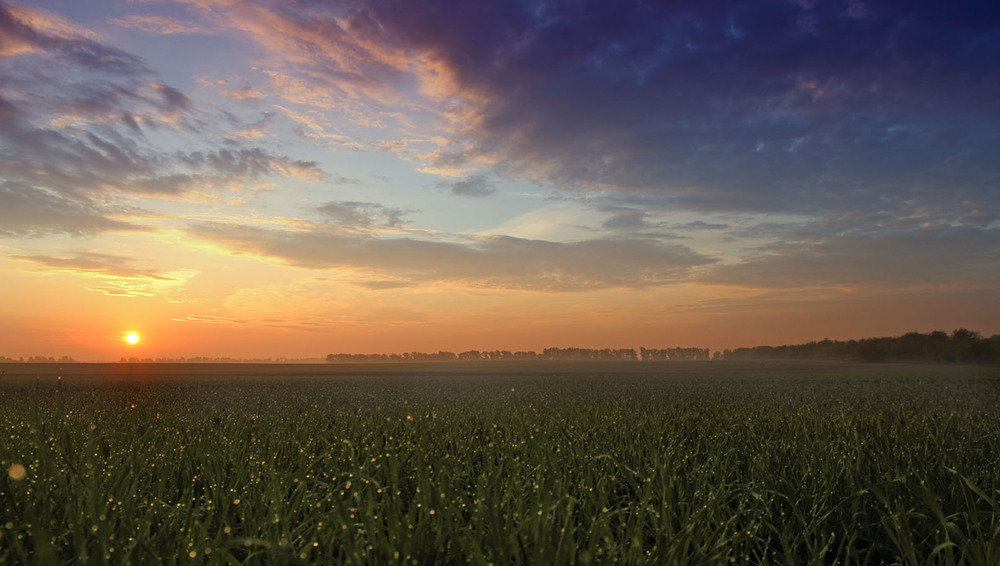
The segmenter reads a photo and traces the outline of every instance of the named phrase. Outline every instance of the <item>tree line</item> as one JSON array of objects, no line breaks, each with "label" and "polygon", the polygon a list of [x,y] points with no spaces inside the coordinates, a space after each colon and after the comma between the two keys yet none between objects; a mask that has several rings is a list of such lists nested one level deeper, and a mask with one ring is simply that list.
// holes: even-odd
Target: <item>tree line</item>
[{"label": "tree line", "polygon": [[579,361],[659,361],[706,360],[710,359],[710,350],[706,348],[681,348],[649,349],[642,347],[639,351],[629,348],[618,349],[566,348],[549,347],[540,353],[533,351],[485,350],[470,350],[458,353],[443,351],[432,353],[414,352],[398,354],[357,354],[337,353],[327,355],[326,362],[334,363],[407,362],[476,361],[541,360]]},{"label": "tree line", "polygon": [[761,346],[724,351],[716,357],[727,360],[781,359],[816,359],[876,362],[900,361],[905,362],[969,363],[990,364],[1000,363],[1000,334],[986,338],[976,331],[960,328],[950,334],[939,330],[925,334],[912,332],[896,337],[882,337],[843,341],[825,339],[802,344],[777,346]]},{"label": "tree line", "polygon": [[27,359],[23,357],[15,358],[0,355],[0,362],[21,363],[74,363],[77,361],[69,356],[62,356],[58,358],[51,356],[47,357],[43,356],[31,356]]},{"label": "tree line", "polygon": [[895,337],[880,337],[841,341],[827,339],[791,345],[745,347],[713,353],[708,349],[698,347],[650,349],[644,347],[637,349],[547,348],[542,351],[470,350],[458,353],[441,351],[435,353],[413,352],[397,354],[357,354],[337,353],[326,355],[326,362],[334,363],[411,362],[538,360],[613,361],[671,361],[805,359],[876,362],[912,362],[1000,364],[1000,334],[985,338],[978,332],[962,328],[949,333],[938,330],[928,333],[911,332]]}]

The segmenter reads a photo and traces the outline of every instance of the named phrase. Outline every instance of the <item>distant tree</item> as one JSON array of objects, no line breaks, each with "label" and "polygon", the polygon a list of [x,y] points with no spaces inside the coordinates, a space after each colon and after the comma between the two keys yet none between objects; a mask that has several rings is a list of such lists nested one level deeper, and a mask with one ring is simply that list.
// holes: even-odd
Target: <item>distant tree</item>
[{"label": "distant tree", "polygon": [[861,342],[857,349],[860,359],[867,362],[886,362],[889,353],[887,346],[884,342],[876,339],[861,340]]},{"label": "distant tree", "polygon": [[862,340],[834,341],[828,339],[798,345],[772,346],[760,346],[752,348],[740,348],[723,351],[723,359],[757,359],[780,358],[856,360],[871,362],[900,361],[980,363],[1000,363],[1000,337],[983,338],[980,333],[960,327],[949,335],[943,331],[934,331],[928,334],[910,332],[898,337],[867,338]]}]

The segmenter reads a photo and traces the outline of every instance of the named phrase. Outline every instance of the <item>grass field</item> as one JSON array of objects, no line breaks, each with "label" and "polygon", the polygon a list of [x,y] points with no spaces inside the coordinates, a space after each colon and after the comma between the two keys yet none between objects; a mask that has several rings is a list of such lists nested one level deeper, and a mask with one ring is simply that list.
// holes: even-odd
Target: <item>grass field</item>
[{"label": "grass field", "polygon": [[980,367],[727,362],[607,363],[514,363],[362,365],[196,365],[144,364],[4,365],[0,384],[0,564],[127,563],[292,564],[306,563],[641,564],[1000,564],[1000,369]]}]

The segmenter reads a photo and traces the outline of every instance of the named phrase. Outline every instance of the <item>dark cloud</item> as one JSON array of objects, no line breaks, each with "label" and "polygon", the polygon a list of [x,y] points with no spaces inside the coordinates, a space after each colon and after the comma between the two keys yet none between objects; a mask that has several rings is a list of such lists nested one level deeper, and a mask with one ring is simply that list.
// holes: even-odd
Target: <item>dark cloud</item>
[{"label": "dark cloud", "polygon": [[[924,0],[902,3],[708,0],[703,2],[679,2],[518,0],[496,3],[458,1],[318,3],[302,0],[265,11],[230,11],[267,47],[294,51],[302,76],[342,93],[354,93],[353,105],[369,98],[368,113],[390,117],[389,99],[417,114],[438,103],[453,138],[424,156],[433,166],[458,167],[470,163],[491,163],[499,173],[561,187],[654,195],[670,210],[837,215],[869,210],[986,226],[1000,214],[997,180],[1000,174],[1000,71],[993,54],[1000,52],[1000,5],[984,2],[943,3]],[[399,102],[423,92],[434,98],[427,106]]]},{"label": "dark cloud", "polygon": [[483,175],[473,175],[460,180],[448,183],[443,183],[442,186],[446,187],[455,195],[474,197],[482,197],[489,196],[497,192],[497,188],[495,184],[491,182]]},{"label": "dark cloud", "polygon": [[272,154],[259,147],[232,150],[223,149],[204,152],[178,153],[178,159],[184,164],[193,168],[207,168],[224,175],[235,175],[253,178],[258,178],[273,174],[291,177],[303,176],[318,179],[323,174],[317,163],[291,159],[285,156]]},{"label": "dark cloud", "polygon": [[942,3],[747,2],[725,1],[657,3],[637,2],[367,2],[341,20],[365,44],[378,43],[435,57],[454,75],[458,93],[475,102],[455,127],[464,150],[447,152],[449,165],[480,157],[496,163],[502,171],[561,186],[669,193],[675,206],[705,211],[793,212],[814,214],[877,207],[898,213],[955,214],[952,196],[956,190],[989,215],[996,215],[1000,152],[1000,70],[991,54],[1000,53],[1000,5],[980,2]]},{"label": "dark cloud", "polygon": [[345,227],[367,228],[380,226],[385,227],[402,228],[410,223],[402,218],[407,214],[414,211],[384,206],[379,204],[366,202],[348,201],[334,202],[330,201],[316,208],[320,212],[334,224]]},{"label": "dark cloud", "polygon": [[0,2],[0,58],[6,52],[21,49],[28,49],[51,53],[70,62],[75,65],[93,71],[126,75],[150,72],[142,59],[113,47],[108,46],[87,38],[45,33],[16,18],[6,2]]},{"label": "dark cloud", "polygon": [[120,187],[127,192],[152,195],[180,195],[196,186],[208,184],[206,179],[199,175],[176,174],[157,177],[140,178]]},{"label": "dark cloud", "polygon": [[364,281],[356,283],[356,285],[370,290],[389,290],[414,287],[417,286],[417,283],[405,281],[389,280],[373,280],[371,281]]},{"label": "dark cloud", "polygon": [[117,186],[129,178],[153,176],[164,161],[154,154],[143,150],[134,142],[109,133],[104,136],[91,132],[73,132],[81,135],[69,135],[54,129],[33,127],[28,114],[0,96],[0,175],[8,179],[17,179],[29,185],[46,188],[58,194],[80,196],[88,192],[94,192],[108,186]]},{"label": "dark cloud", "polygon": [[[195,189],[204,190],[226,185],[227,180],[273,176],[318,180],[323,175],[316,163],[295,160],[267,152],[260,148],[224,149],[201,152],[166,154],[108,128],[97,128],[90,130],[43,128],[33,126],[34,115],[0,96],[0,180],[7,179],[2,195],[6,213],[18,212],[1,231],[7,234],[32,234],[59,233],[90,234],[104,230],[137,229],[134,225],[105,218],[93,202],[111,190],[133,195],[178,196]],[[132,115],[119,112],[125,128],[131,130],[136,127]],[[208,172],[176,172],[179,167]]]},{"label": "dark cloud", "polygon": [[[32,115],[0,96],[0,172],[1,176],[79,200],[83,200],[111,189],[130,194],[159,195],[178,195],[197,187],[209,187],[222,178],[259,178],[271,175],[319,180],[323,173],[316,163],[296,160],[269,153],[260,148],[223,149],[204,152],[165,154],[109,129],[90,131],[70,131],[35,127],[32,123]],[[207,177],[199,173],[175,172],[177,166],[210,172]],[[126,114],[123,118],[126,129],[134,129],[134,118]]]},{"label": "dark cloud", "polygon": [[140,230],[144,228],[132,224],[107,218],[105,212],[86,199],[72,199],[21,183],[12,181],[0,182],[0,235],[11,237],[36,237],[52,234],[89,235],[104,231],[119,230]]},{"label": "dark cloud", "polygon": [[623,230],[627,231],[642,230],[647,230],[653,227],[646,221],[647,214],[646,211],[634,209],[616,209],[612,213],[602,224],[604,228],[611,230]]},{"label": "dark cloud", "polygon": [[180,20],[169,16],[139,15],[132,14],[119,18],[109,18],[108,23],[127,28],[132,28],[151,33],[167,35],[183,33],[194,33],[203,34],[210,33],[209,30],[195,23]]},{"label": "dark cloud", "polygon": [[174,88],[162,83],[157,83],[153,85],[159,97],[160,101],[160,105],[164,111],[171,113],[177,113],[190,111],[193,106],[192,102],[185,94]]},{"label": "dark cloud", "polygon": [[38,236],[61,233],[76,235],[87,235],[109,230],[138,230],[143,228],[130,223],[112,219],[107,216],[120,211],[98,207],[93,198],[109,187],[115,187],[130,178],[155,176],[159,160],[142,152],[133,143],[119,139],[112,141],[92,133],[71,137],[52,129],[42,129],[32,126],[29,114],[0,96],[0,229],[0,233],[9,236]]},{"label": "dark cloud", "polygon": [[678,225],[676,228],[680,230],[690,231],[699,230],[723,230],[729,228],[729,224],[719,223],[709,223],[699,220]]},{"label": "dark cloud", "polygon": [[413,282],[444,281],[475,287],[566,292],[612,288],[639,288],[663,285],[690,278],[693,268],[710,264],[712,260],[686,247],[632,239],[598,240],[564,243],[503,237],[485,237],[462,243],[418,240],[410,238],[375,238],[334,228],[305,231],[281,231],[218,223],[194,225],[187,230],[191,236],[219,243],[235,251],[278,258],[289,264],[312,269],[349,268],[397,277]]},{"label": "dark cloud", "polygon": [[856,289],[900,288],[933,285],[996,284],[996,274],[1000,272],[1000,229],[966,227],[938,227],[872,234],[847,234],[823,237],[817,236],[801,242],[801,232],[794,231],[800,241],[770,245],[756,255],[728,265],[719,265],[709,268],[704,282],[768,289],[782,289],[808,287],[834,287]]},{"label": "dark cloud", "polygon": [[[177,90],[157,82],[148,96],[147,85],[153,74],[138,58],[86,38],[45,32],[18,19],[7,5],[0,2],[0,33],[7,43],[0,47],[4,62],[0,77],[7,87],[0,97],[0,180],[6,180],[3,192],[4,212],[12,216],[2,229],[8,235],[40,235],[48,233],[91,234],[106,230],[137,229],[137,226],[105,217],[109,210],[96,207],[95,200],[110,188],[135,192],[180,192],[165,171],[170,159],[140,144],[142,124],[160,120],[156,112],[178,113],[189,109],[189,101]],[[73,125],[54,125],[53,117],[64,119]]]},{"label": "dark cloud", "polygon": [[681,223],[672,222],[669,208],[662,206],[650,206],[648,202],[644,207],[636,203],[628,204],[628,199],[614,198],[593,199],[595,207],[609,215],[601,224],[604,229],[652,238],[687,238],[690,233],[698,231],[716,231],[729,229],[731,225],[722,223],[711,223],[700,220]]},{"label": "dark cloud", "polygon": [[116,210],[99,207],[97,203],[130,195],[175,197],[194,190],[205,192],[268,176],[319,180],[323,174],[315,162],[299,161],[258,148],[231,143],[228,148],[169,153],[149,141],[144,130],[167,128],[190,135],[212,119],[198,113],[194,103],[185,93],[165,83],[137,57],[80,35],[69,22],[50,23],[51,14],[12,7],[0,1],[0,93],[0,179],[5,221],[0,232],[7,235],[41,235],[55,233],[92,234],[106,230],[135,229],[139,227],[107,217]]},{"label": "dark cloud", "polygon": [[137,134],[141,134],[140,124],[136,118],[132,113],[124,110],[120,112],[119,117],[120,123]]},{"label": "dark cloud", "polygon": [[88,252],[84,252],[71,257],[56,257],[45,255],[19,255],[7,256],[12,259],[34,263],[45,269],[56,270],[61,270],[110,276],[114,277],[148,279],[163,281],[174,281],[174,278],[162,274],[154,270],[140,269],[129,266],[133,259],[116,255]]}]

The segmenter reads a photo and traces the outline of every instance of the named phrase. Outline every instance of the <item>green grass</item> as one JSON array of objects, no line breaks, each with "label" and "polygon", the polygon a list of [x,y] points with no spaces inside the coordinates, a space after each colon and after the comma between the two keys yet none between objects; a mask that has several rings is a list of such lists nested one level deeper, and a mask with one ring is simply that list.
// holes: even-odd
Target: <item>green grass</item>
[{"label": "green grass", "polygon": [[[735,564],[1000,564],[1000,370],[982,367],[700,363],[651,364],[541,363],[362,366],[69,366],[56,394],[56,366],[9,366],[0,388],[0,563],[196,563],[229,564],[371,563],[576,564],[600,563]],[[14,480],[6,471],[16,462],[27,467],[26,478]]]}]

